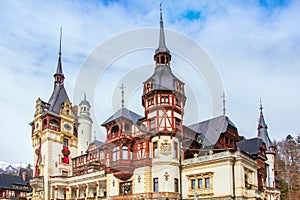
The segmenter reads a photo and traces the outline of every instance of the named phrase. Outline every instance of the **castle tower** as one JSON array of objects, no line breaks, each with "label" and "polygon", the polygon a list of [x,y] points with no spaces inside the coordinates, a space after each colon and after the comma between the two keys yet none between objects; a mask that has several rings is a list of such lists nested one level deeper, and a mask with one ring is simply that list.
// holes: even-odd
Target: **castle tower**
[{"label": "castle tower", "polygon": [[91,133],[92,135],[92,124],[93,122],[91,118],[90,117],[90,109],[91,107],[89,103],[86,98],[86,94],[84,94],[84,99],[79,103],[80,110],[78,118],[79,125],[78,126],[78,145],[77,156],[84,154],[87,149],[89,144],[90,144],[92,138]]},{"label": "castle tower", "polygon": [[179,163],[182,144],[181,139],[183,136],[182,122],[184,113],[184,107],[186,99],[184,89],[184,83],[177,78],[172,72],[170,63],[171,59],[170,50],[167,48],[165,39],[162,13],[160,9],[160,23],[159,44],[154,56],[155,66],[154,72],[152,76],[144,82],[144,87],[142,99],[142,104],[144,107],[145,117],[143,123],[147,127],[147,131],[151,133],[150,148],[150,154],[152,158],[152,165],[151,180],[153,187],[151,192],[173,192],[175,193],[179,191],[179,172]]},{"label": "castle tower", "polygon": [[257,137],[261,138],[264,143],[265,143],[266,147],[266,152],[267,160],[266,162],[268,166],[267,167],[267,177],[266,186],[269,187],[274,188],[276,187],[275,182],[275,159],[276,149],[274,145],[271,140],[270,141],[269,135],[267,130],[268,128],[265,122],[263,114],[263,110],[262,103],[260,103],[260,114],[258,126],[257,131],[258,129],[258,133]]},{"label": "castle tower", "polygon": [[48,102],[42,101],[39,97],[36,102],[36,109],[33,120],[30,124],[32,127],[32,145],[34,149],[34,163],[35,167],[34,172],[34,178],[31,182],[33,189],[33,195],[37,198],[49,199],[50,188],[49,187],[49,180],[50,176],[67,176],[71,175],[71,157],[75,156],[77,151],[77,139],[74,126],[74,118],[72,108],[72,104],[68,97],[67,93],[64,86],[64,80],[65,78],[62,70],[61,53],[61,34],[60,36],[60,43],[58,61],[56,72],[54,75],[54,88],[51,96]]}]

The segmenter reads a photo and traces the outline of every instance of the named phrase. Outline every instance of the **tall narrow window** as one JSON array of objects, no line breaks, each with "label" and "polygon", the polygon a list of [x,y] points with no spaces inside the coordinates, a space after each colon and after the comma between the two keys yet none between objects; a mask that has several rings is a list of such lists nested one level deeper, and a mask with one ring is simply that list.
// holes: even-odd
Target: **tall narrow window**
[{"label": "tall narrow window", "polygon": [[119,159],[119,147],[114,147],[113,150],[113,157],[112,161],[120,160]]},{"label": "tall narrow window", "polygon": [[178,158],[178,143],[176,142],[174,142],[174,157],[177,158]]},{"label": "tall narrow window", "polygon": [[67,148],[68,144],[68,139],[65,139],[64,137],[63,142],[63,146],[66,146]]},{"label": "tall narrow window", "polygon": [[128,158],[128,148],[125,144],[122,148],[122,158],[123,160],[127,160]]},{"label": "tall narrow window", "polygon": [[202,189],[203,187],[203,181],[202,180],[204,179],[200,178],[202,179],[198,179],[198,189]]},{"label": "tall narrow window", "polygon": [[158,192],[159,188],[157,187],[159,186],[158,183],[158,178],[154,178],[153,181],[153,190],[154,192]]},{"label": "tall narrow window", "polygon": [[178,179],[176,178],[174,178],[174,190],[175,192],[179,192],[179,190]]},{"label": "tall narrow window", "polygon": [[191,189],[195,189],[196,181],[197,180],[192,179],[191,182]]},{"label": "tall narrow window", "polygon": [[210,188],[210,178],[205,178],[205,188]]},{"label": "tall narrow window", "polygon": [[154,142],[153,145],[153,155],[154,159],[156,157],[158,157],[158,146],[157,142]]}]

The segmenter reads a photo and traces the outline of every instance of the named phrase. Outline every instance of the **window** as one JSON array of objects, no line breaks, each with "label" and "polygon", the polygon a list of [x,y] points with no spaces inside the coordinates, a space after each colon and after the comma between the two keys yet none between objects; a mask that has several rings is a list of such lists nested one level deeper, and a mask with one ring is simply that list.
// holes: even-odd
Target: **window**
[{"label": "window", "polygon": [[123,182],[121,183],[120,184],[120,194],[132,194],[132,182]]},{"label": "window", "polygon": [[112,131],[113,133],[117,133],[119,130],[119,126],[117,125],[113,127],[112,126]]},{"label": "window", "polygon": [[178,179],[176,178],[174,178],[174,190],[175,192],[179,192],[179,190]]},{"label": "window", "polygon": [[158,146],[157,142],[153,142],[153,155],[154,159],[156,157],[158,157]]},{"label": "window", "polygon": [[154,104],[154,99],[152,98],[148,100],[148,105],[150,106]]},{"label": "window", "polygon": [[63,142],[63,146],[66,146],[67,148],[68,144],[68,139],[65,139],[64,137]]},{"label": "window", "polygon": [[202,179],[198,179],[198,189],[202,189],[203,187],[203,179],[201,178]]},{"label": "window", "polygon": [[180,119],[176,118],[175,119],[175,126],[176,130],[180,129]]},{"label": "window", "polygon": [[167,96],[162,96],[161,99],[161,103],[164,104],[168,104],[169,102],[169,97]]},{"label": "window", "polygon": [[205,188],[208,188],[206,189],[210,188],[210,178],[205,178]]},{"label": "window", "polygon": [[112,161],[120,160],[119,159],[119,147],[114,147],[113,150],[113,160]]},{"label": "window", "polygon": [[125,144],[122,148],[122,158],[123,160],[127,160],[128,158],[128,148]]},{"label": "window", "polygon": [[195,189],[196,181],[197,180],[193,179],[191,181],[191,189]]},{"label": "window", "polygon": [[192,174],[188,175],[189,184],[188,194],[189,196],[193,196],[195,193],[203,195],[211,195],[214,193],[213,186],[213,177],[214,173],[212,172],[204,172],[206,173]]},{"label": "window", "polygon": [[178,143],[176,142],[174,142],[174,157],[177,158],[178,158]]},{"label": "window", "polygon": [[68,176],[68,171],[62,171],[62,176]]},{"label": "window", "polygon": [[131,128],[129,124],[125,124],[125,131],[129,131],[128,132],[132,129]]},{"label": "window", "polygon": [[154,178],[153,181],[153,190],[154,192],[158,192],[158,188],[159,190],[158,185],[158,178]]},{"label": "window", "polygon": [[151,118],[153,119],[150,119],[150,130],[155,129],[155,118]]}]

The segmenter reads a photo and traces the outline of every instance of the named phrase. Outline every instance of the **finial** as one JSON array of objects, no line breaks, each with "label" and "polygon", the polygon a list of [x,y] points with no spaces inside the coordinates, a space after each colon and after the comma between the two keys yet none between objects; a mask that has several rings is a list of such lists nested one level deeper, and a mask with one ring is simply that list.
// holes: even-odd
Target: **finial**
[{"label": "finial", "polygon": [[124,98],[124,90],[125,88],[123,82],[120,88],[121,90],[122,99],[121,100],[122,108],[124,108],[124,101],[125,103]]},{"label": "finial", "polygon": [[84,91],[84,100],[86,100],[86,93]]},{"label": "finial", "polygon": [[160,21],[162,24],[162,5],[163,1],[161,0],[160,5]]},{"label": "finial", "polygon": [[263,108],[261,98],[260,99],[260,109],[259,107],[260,111],[261,116],[263,114],[263,110],[262,112]]},{"label": "finial", "polygon": [[226,100],[225,91],[221,97],[223,100],[223,114],[225,117],[226,113]]},{"label": "finial", "polygon": [[[59,46],[58,61],[56,73],[55,75],[61,75],[63,76],[62,68],[61,53],[62,55],[61,51],[62,35],[62,27],[60,27],[60,35]],[[57,80],[56,81],[56,82],[61,83],[64,81],[59,79]]]}]

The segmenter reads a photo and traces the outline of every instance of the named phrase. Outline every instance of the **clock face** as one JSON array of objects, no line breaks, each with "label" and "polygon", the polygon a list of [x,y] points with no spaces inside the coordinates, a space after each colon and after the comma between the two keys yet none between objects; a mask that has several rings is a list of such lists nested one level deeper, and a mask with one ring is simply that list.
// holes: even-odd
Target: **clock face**
[{"label": "clock face", "polygon": [[66,130],[71,130],[72,128],[72,126],[70,124],[66,123],[65,122],[64,127]]}]

